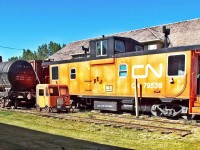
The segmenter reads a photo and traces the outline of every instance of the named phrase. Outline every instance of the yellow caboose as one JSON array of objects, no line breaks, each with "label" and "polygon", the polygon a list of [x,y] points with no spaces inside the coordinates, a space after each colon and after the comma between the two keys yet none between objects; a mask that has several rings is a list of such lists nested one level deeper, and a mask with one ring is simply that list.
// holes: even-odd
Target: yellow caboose
[{"label": "yellow caboose", "polygon": [[[200,45],[181,47],[167,48],[152,50],[143,50],[142,44],[130,38],[112,36],[110,37],[105,37],[93,40],[90,41],[89,49],[89,53],[74,55],[73,59],[69,60],[53,62],[50,63],[50,84],[61,84],[68,85],[70,95],[74,105],[79,106],[84,105],[94,107],[94,109],[117,111],[120,110],[134,110],[134,103],[135,89],[138,88],[139,105],[140,111],[151,111],[153,115],[158,115],[174,117],[179,115],[184,116],[188,114],[200,114],[200,100],[199,96],[200,92],[199,88],[200,84],[199,74],[200,62]],[[135,79],[138,80],[137,88],[135,83]]]}]

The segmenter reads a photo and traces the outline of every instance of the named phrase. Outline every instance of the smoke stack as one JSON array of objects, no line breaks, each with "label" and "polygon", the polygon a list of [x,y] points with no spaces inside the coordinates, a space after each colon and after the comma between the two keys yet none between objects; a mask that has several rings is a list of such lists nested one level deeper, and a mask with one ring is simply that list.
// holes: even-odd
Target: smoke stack
[{"label": "smoke stack", "polygon": [[166,49],[169,45],[168,40],[168,35],[170,35],[170,28],[166,28],[166,26],[163,26],[164,40],[164,46]]}]

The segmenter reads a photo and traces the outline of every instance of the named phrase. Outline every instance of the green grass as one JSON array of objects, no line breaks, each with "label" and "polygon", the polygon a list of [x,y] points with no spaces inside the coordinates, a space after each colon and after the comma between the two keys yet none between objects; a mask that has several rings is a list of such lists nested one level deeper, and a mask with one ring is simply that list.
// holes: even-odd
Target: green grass
[{"label": "green grass", "polygon": [[114,149],[119,148],[142,149],[165,149],[169,150],[171,149],[176,150],[200,149],[200,144],[199,139],[200,129],[196,129],[195,133],[192,134],[185,137],[181,137],[175,134],[162,134],[159,132],[137,131],[139,130],[121,128],[105,127],[102,125],[89,124],[81,122],[75,122],[69,121],[50,118],[45,118],[29,114],[18,113],[14,112],[0,111],[0,147],[12,149],[28,149],[27,144],[32,149],[58,149],[62,146],[68,149]]}]

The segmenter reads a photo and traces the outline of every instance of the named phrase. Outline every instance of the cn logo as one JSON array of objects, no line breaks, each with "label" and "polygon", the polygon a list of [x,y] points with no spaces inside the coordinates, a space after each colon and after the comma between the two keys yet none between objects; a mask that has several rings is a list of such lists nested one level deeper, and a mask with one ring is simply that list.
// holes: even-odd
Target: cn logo
[{"label": "cn logo", "polygon": [[[161,64],[159,64],[159,70],[155,70],[150,64],[145,65],[147,66],[141,65],[133,65],[132,68],[132,78],[147,78],[149,73],[149,70],[151,70],[154,75],[158,78],[162,77],[163,65]],[[135,74],[135,70],[139,70],[137,69],[145,69],[145,74],[141,75]]]}]

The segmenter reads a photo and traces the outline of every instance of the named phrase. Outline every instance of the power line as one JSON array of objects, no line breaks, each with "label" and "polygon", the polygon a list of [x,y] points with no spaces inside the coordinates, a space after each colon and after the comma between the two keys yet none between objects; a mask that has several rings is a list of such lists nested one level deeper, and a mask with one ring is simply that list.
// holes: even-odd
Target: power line
[{"label": "power line", "polygon": [[4,46],[0,46],[2,48],[12,49],[16,50],[20,50],[20,51],[24,49],[15,48]]}]

